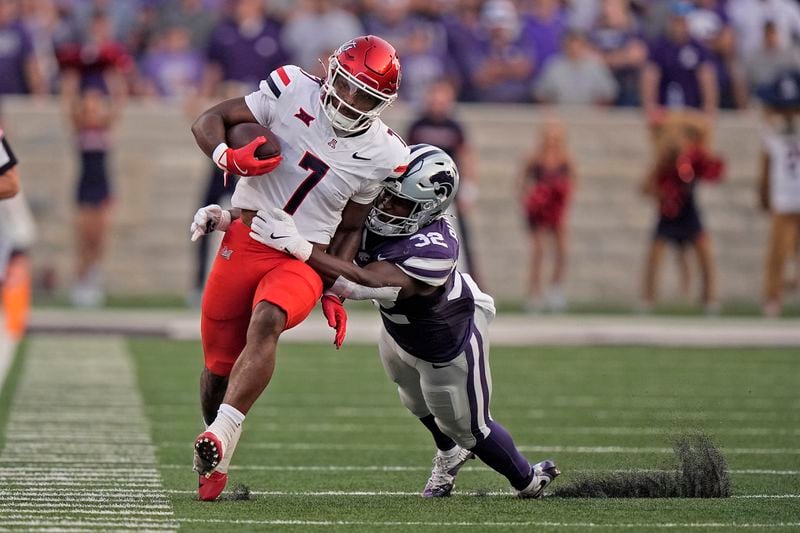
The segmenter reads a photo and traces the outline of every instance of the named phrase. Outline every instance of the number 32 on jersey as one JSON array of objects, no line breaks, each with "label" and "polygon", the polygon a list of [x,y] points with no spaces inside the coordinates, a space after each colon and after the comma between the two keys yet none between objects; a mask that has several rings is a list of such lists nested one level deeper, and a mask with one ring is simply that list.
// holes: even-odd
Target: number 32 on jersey
[{"label": "number 32 on jersey", "polygon": [[[422,248],[430,245],[434,245],[448,248],[448,244],[446,243],[442,234],[438,232],[430,232],[426,233],[418,233],[409,238],[412,240],[416,240],[420,242],[415,243],[415,247]],[[451,237],[456,238],[458,237],[453,227],[448,222],[447,226]]]}]

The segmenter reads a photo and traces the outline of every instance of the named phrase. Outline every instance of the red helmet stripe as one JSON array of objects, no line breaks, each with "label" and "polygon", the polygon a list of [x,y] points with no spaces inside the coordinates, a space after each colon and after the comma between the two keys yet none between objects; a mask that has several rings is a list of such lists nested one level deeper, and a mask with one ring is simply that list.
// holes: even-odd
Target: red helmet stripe
[{"label": "red helmet stripe", "polygon": [[277,69],[277,71],[278,75],[285,86],[289,85],[291,81],[283,66]]}]

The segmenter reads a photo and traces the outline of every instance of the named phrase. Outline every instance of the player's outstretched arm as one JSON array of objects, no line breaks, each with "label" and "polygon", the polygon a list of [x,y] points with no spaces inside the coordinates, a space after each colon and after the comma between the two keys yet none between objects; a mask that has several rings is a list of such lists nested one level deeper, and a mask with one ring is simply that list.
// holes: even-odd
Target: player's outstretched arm
[{"label": "player's outstretched arm", "polygon": [[435,289],[419,282],[406,274],[394,264],[384,261],[371,263],[362,268],[351,262],[325,252],[302,238],[299,234],[291,216],[278,208],[267,211],[259,211],[251,223],[251,237],[268,246],[288,253],[312,266],[323,277],[336,280],[332,288],[338,296],[351,299],[400,299]]}]

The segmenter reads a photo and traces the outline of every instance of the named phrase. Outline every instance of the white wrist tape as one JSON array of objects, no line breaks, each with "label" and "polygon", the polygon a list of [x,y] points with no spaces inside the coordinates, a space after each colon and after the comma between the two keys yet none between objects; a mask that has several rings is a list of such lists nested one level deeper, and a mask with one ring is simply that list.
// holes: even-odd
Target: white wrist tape
[{"label": "white wrist tape", "polygon": [[382,287],[376,288],[364,286],[353,282],[341,276],[339,276],[328,291],[333,294],[341,298],[345,298],[355,300],[368,300],[373,299],[387,301],[396,301],[400,293],[401,287]]},{"label": "white wrist tape", "polygon": [[222,210],[221,217],[220,215],[220,220],[217,225],[215,229],[217,231],[225,232],[229,227],[232,221],[232,216],[230,210]]},{"label": "white wrist tape", "polygon": [[229,147],[226,143],[222,142],[215,148],[212,154],[212,160],[220,169],[228,171],[227,164],[228,164],[226,152]]}]

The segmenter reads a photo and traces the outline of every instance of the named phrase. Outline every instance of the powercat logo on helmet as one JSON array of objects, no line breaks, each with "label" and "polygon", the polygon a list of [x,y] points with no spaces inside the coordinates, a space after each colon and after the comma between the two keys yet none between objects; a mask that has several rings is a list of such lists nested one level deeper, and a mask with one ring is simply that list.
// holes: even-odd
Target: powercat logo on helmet
[{"label": "powercat logo on helmet", "polygon": [[433,185],[435,193],[442,198],[449,198],[455,187],[455,180],[451,174],[443,171],[436,174],[430,177],[430,181]]}]

